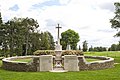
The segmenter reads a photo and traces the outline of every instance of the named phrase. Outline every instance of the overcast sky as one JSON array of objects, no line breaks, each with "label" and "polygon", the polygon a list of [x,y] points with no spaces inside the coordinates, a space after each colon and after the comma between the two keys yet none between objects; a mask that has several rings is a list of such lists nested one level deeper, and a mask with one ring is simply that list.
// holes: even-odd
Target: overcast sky
[{"label": "overcast sky", "polygon": [[85,40],[87,40],[89,46],[93,45],[93,47],[97,46],[101,46],[108,47],[112,44],[114,43],[118,43],[118,40],[120,40],[120,38],[115,38],[113,37],[114,35],[117,31],[113,29],[111,29],[111,25],[109,22],[109,20],[113,18],[115,14],[114,13],[114,2],[118,2],[120,0],[0,0],[0,12],[2,13],[2,17],[4,21],[6,21],[11,19],[14,17],[27,17],[36,19],[39,23],[40,27],[39,30],[42,31],[50,31],[55,39],[56,41],[57,31],[55,28],[57,26],[58,22],[62,28],[61,31],[61,32],[65,31],[69,29],[72,29],[79,33],[80,38],[80,42],[77,44],[80,44],[82,48],[82,42]]}]

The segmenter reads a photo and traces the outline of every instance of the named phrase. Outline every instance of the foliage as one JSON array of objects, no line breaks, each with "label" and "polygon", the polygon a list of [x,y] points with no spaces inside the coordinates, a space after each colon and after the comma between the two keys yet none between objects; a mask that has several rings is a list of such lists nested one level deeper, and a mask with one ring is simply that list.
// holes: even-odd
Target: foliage
[{"label": "foliage", "polygon": [[87,51],[88,47],[87,44],[88,44],[86,40],[83,42],[83,50],[84,52]]},{"label": "foliage", "polygon": [[55,46],[53,37],[50,32],[46,31],[47,32],[42,33],[44,32],[41,32],[41,38],[40,36],[41,41],[41,45],[40,49],[43,50],[54,50],[54,46]]},{"label": "foliage", "polygon": [[76,50],[77,48],[77,44],[79,41],[79,34],[74,31],[74,30],[69,29],[66,31],[61,33],[62,39],[61,37],[61,42],[63,50],[65,50],[67,46],[67,44],[70,44],[71,48],[71,49]]},{"label": "foliage", "polygon": [[92,46],[91,44],[91,48],[90,46],[89,51],[94,51],[93,47]]},{"label": "foliage", "polygon": [[93,49],[92,45],[89,49],[89,51],[99,52],[106,51],[106,47],[94,47]]},{"label": "foliage", "polygon": [[120,35],[120,30],[119,32],[120,24],[120,3],[116,2],[115,4],[114,2],[115,8],[115,14],[114,18],[110,20],[111,25],[112,23],[111,28],[113,28],[118,30],[118,32],[115,36],[119,37]]},{"label": "foliage", "polygon": [[81,46],[79,44],[79,50],[81,50]]},{"label": "foliage", "polygon": [[109,47],[108,51],[120,51],[120,40],[118,44],[112,44],[110,48]]},{"label": "foliage", "polygon": [[9,54],[10,56],[17,55],[28,55],[33,54],[33,52],[40,49],[49,50],[49,49],[53,50],[54,48],[54,40],[52,35],[50,34],[52,33],[47,32],[47,31],[43,33],[38,33],[38,30],[37,29],[39,26],[38,22],[32,18],[18,18],[14,17],[13,19],[6,21],[8,22],[3,23],[1,15],[1,12],[0,14],[0,45],[2,49],[0,55],[6,56],[6,58]]},{"label": "foliage", "polygon": [[[35,55],[51,55],[55,56],[55,51],[53,50],[38,50],[33,53]],[[79,50],[63,50],[62,52],[62,56],[65,55],[83,55],[83,53]]]},{"label": "foliage", "polygon": [[55,51],[53,50],[38,50],[33,53],[35,55],[55,55]]},{"label": "foliage", "polygon": [[62,56],[65,55],[83,55],[83,53],[79,50],[65,50],[63,51],[62,52]]}]

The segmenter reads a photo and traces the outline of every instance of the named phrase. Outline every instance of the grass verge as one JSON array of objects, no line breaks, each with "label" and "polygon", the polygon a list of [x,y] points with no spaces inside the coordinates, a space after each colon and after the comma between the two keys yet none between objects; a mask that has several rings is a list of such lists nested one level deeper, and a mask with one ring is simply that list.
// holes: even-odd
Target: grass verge
[{"label": "grass verge", "polygon": [[[89,71],[83,71],[75,72],[59,73],[43,72],[18,72],[3,70],[4,69],[0,68],[0,80],[120,80],[120,64],[116,64],[114,68],[101,70]],[[110,57],[111,57],[115,58],[115,62],[120,63],[120,52],[101,52],[97,53],[99,52],[90,53],[86,52],[85,55],[100,56],[106,56],[106,54]],[[0,64],[1,66],[1,62],[0,60]]]}]

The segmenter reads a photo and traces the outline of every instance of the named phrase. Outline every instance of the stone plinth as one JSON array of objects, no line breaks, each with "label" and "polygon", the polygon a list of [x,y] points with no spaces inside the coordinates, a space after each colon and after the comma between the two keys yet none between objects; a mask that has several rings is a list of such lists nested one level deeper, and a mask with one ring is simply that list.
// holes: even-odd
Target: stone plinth
[{"label": "stone plinth", "polygon": [[75,55],[65,55],[64,58],[64,69],[70,71],[79,71],[78,60],[77,56]]},{"label": "stone plinth", "polygon": [[39,66],[40,64],[40,71],[49,71],[53,69],[53,59],[52,55],[41,55],[39,59],[40,61]]},{"label": "stone plinth", "polygon": [[62,46],[58,44],[55,46],[55,50],[57,51],[58,50],[62,50]]},{"label": "stone plinth", "polygon": [[60,50],[56,50],[58,51],[55,51],[56,55],[55,58],[55,66],[53,67],[58,68],[62,68],[62,63],[61,65],[62,61],[62,55],[61,57],[62,51]]}]

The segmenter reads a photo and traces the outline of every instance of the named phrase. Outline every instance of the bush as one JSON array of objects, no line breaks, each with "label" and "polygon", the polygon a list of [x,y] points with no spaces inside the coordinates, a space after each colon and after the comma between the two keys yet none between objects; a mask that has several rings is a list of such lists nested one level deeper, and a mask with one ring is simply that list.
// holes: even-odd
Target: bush
[{"label": "bush", "polygon": [[[33,53],[35,55],[51,55],[55,56],[55,51],[53,50],[38,50]],[[67,55],[83,55],[82,51],[78,50],[63,50],[62,52],[62,56]]]},{"label": "bush", "polygon": [[55,55],[55,51],[53,50],[38,50],[33,53],[35,55]]},{"label": "bush", "polygon": [[83,55],[83,52],[79,50],[66,50],[62,51],[62,56],[67,55],[78,55],[76,56],[80,55]]}]

